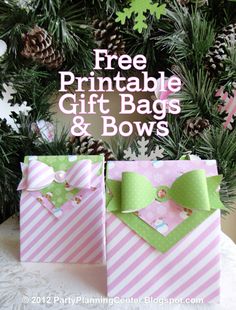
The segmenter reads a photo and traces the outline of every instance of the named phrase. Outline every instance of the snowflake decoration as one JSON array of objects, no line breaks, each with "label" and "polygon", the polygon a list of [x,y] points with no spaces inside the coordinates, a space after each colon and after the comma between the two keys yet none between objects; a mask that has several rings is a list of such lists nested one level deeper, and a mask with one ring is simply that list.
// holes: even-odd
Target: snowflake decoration
[{"label": "snowflake decoration", "polygon": [[225,120],[224,127],[229,129],[232,130],[232,125],[230,125],[234,122],[234,118],[236,115],[236,89],[234,89],[233,94],[233,96],[230,96],[228,92],[225,92],[224,87],[221,87],[216,94],[216,95],[218,98],[219,96],[223,103],[223,105],[220,105],[219,108],[220,113],[226,112],[225,113],[227,114],[225,118],[223,119]]},{"label": "snowflake decoration", "polygon": [[0,97],[0,119],[6,119],[7,124],[11,126],[13,129],[17,131],[17,126],[14,121],[15,120],[11,117],[11,113],[14,112],[18,115],[21,113],[27,115],[30,110],[31,112],[31,107],[28,107],[26,102],[23,102],[21,105],[17,104],[13,105],[15,106],[11,106],[10,102],[13,97],[11,96],[17,92],[13,89],[12,85],[8,85],[4,84],[3,85],[5,91],[2,92],[2,100]]},{"label": "snowflake decoration", "polygon": [[157,3],[153,4],[151,0],[132,0],[130,3],[130,7],[123,10],[123,12],[118,12],[117,15],[116,21],[121,23],[122,25],[125,24],[126,18],[130,19],[133,14],[135,23],[133,29],[138,31],[141,34],[142,30],[147,28],[147,19],[145,15],[146,14],[148,10],[152,15],[155,15],[157,19],[160,19],[161,15],[165,14],[165,9],[166,5],[165,4],[159,5]]},{"label": "snowflake decoration", "polygon": [[131,147],[124,151],[124,158],[128,160],[155,160],[158,158],[162,158],[165,156],[163,155],[164,149],[158,146],[156,146],[156,148],[149,153],[148,151],[148,147],[149,141],[142,137],[140,141],[139,139],[137,142],[138,146],[138,154],[131,149]]}]

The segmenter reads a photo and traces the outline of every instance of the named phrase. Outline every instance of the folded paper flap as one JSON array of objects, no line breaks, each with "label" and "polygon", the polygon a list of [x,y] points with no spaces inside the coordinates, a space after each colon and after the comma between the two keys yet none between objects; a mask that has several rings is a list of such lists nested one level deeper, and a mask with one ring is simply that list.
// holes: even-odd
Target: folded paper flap
[{"label": "folded paper flap", "polygon": [[[147,162],[118,162],[108,166],[107,191],[107,209],[115,215],[153,247],[162,252],[166,252],[189,233],[204,221],[214,212],[220,212],[215,209],[225,209],[220,200],[219,191],[219,186],[223,176],[213,175],[217,173],[215,161],[201,161],[200,163],[173,161],[164,161],[164,163]],[[188,210],[188,216],[169,231],[167,235],[163,235],[140,215],[140,205],[143,211],[146,207],[150,208],[150,199],[152,204],[163,208],[163,203],[171,203],[181,210]],[[189,171],[189,167],[198,168]],[[148,199],[145,198],[147,191],[149,195]],[[133,201],[136,205],[128,202]],[[164,197],[161,196],[164,192]],[[141,194],[141,201],[139,198]],[[162,176],[164,171],[164,177]],[[164,184],[160,186],[156,185]]]},{"label": "folded paper flap", "polygon": [[54,171],[53,167],[49,166],[46,164],[37,160],[29,161],[27,169],[22,169],[23,177],[21,182],[18,187],[18,191],[23,189],[25,190],[32,191],[39,190],[49,186],[53,181],[60,183],[64,183],[64,182],[68,183],[71,187],[76,188],[91,188],[91,173],[92,167],[91,169],[92,164],[90,160],[82,160],[76,163],[66,171],[62,170],[58,171]]},{"label": "folded paper flap", "polygon": [[89,188],[92,186],[97,186],[96,177],[99,176],[103,163],[103,157],[97,156],[89,156],[93,160],[78,156],[73,156],[73,161],[69,160],[71,156],[34,156],[31,158],[26,157],[25,163],[21,163],[22,174],[23,176],[21,181],[18,187],[18,190],[28,190],[30,191],[39,190],[48,186],[54,181],[58,183],[68,183],[71,187],[76,188]]},{"label": "folded paper flap", "polygon": [[81,201],[82,200],[86,199],[86,193],[94,191],[97,191],[97,195],[104,195],[103,163],[103,156],[90,156],[86,157],[82,156],[40,156],[30,158],[26,157],[25,163],[21,164],[23,177],[18,187],[19,190],[23,190],[29,192],[41,205],[58,218],[62,215],[63,212],[77,208]]}]

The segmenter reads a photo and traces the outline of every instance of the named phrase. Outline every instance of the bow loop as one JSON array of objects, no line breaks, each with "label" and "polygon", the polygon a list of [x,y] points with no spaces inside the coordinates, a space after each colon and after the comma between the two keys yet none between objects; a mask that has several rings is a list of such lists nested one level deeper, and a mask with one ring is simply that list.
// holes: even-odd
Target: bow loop
[{"label": "bow loop", "polygon": [[179,205],[187,208],[196,209],[200,208],[209,211],[211,208],[209,197],[209,193],[207,183],[207,179],[204,170],[200,169],[198,170],[191,171],[184,174],[178,178],[176,180],[172,185],[169,192],[170,197]]},{"label": "bow loop", "polygon": [[144,208],[144,206],[148,205],[152,202],[155,197],[155,190],[153,187],[151,182],[144,176],[137,173],[125,172],[122,174],[121,193],[121,198],[122,206],[121,204],[122,213],[127,213],[134,212],[140,209]]},{"label": "bow loop", "polygon": [[75,163],[71,168],[69,168],[66,174],[66,180],[69,185],[75,188],[90,188],[91,186],[91,176],[92,164],[91,160],[79,160],[81,161]]},{"label": "bow loop", "polygon": [[53,182],[54,178],[54,172],[53,168],[43,163],[36,160],[33,160],[29,161],[28,165],[23,164],[21,165],[23,176],[22,180],[18,186],[18,190],[26,189],[29,191],[34,191],[39,190],[48,186]]}]

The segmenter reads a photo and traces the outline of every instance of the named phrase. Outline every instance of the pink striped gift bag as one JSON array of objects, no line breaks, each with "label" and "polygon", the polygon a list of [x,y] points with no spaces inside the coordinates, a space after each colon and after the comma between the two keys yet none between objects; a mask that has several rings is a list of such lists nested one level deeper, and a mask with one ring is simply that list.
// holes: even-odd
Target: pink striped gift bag
[{"label": "pink striped gift bag", "polygon": [[22,169],[22,179],[17,189],[22,190],[20,202],[20,255],[21,261],[28,262],[55,262],[95,264],[104,263],[105,257],[105,219],[104,178],[104,165],[103,156],[28,156],[21,165]]},{"label": "pink striped gift bag", "polygon": [[107,181],[106,225],[107,255],[107,293],[109,297],[132,298],[154,298],[175,299],[184,303],[194,298],[194,302],[219,302],[220,292],[220,209],[224,208],[219,197],[219,189],[221,178],[217,173],[216,161],[212,160],[181,160],[177,161],[134,161],[108,162]]}]

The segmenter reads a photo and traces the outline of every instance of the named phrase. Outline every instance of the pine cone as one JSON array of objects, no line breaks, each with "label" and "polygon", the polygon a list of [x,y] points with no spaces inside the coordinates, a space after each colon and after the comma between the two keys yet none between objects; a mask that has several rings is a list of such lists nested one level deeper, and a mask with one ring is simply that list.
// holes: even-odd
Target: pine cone
[{"label": "pine cone", "polygon": [[83,155],[97,155],[104,154],[105,160],[106,161],[111,160],[115,160],[115,157],[112,151],[108,149],[108,148],[104,143],[102,140],[97,140],[92,137],[88,136],[77,137],[73,136],[69,140],[68,144],[68,148],[70,153],[74,154]]},{"label": "pine cone", "polygon": [[187,134],[193,137],[198,135],[204,131],[206,129],[210,127],[210,125],[209,120],[201,118],[202,117],[198,117],[196,118],[191,118],[188,120],[187,120],[185,129]]},{"label": "pine cone", "polygon": [[53,46],[52,38],[45,29],[35,26],[31,31],[24,35],[24,47],[21,53],[23,56],[44,65],[48,68],[52,69],[56,69],[60,67],[64,60],[64,54],[58,50]]},{"label": "pine cone", "polygon": [[206,56],[205,61],[207,70],[210,76],[215,77],[217,76],[226,69],[226,65],[225,61],[226,61],[229,55],[229,48],[235,48],[236,44],[236,22],[235,24],[231,24],[223,29],[221,33],[218,34],[215,41],[214,46],[210,48]]},{"label": "pine cone", "polygon": [[107,49],[109,54],[113,55],[114,54],[119,56],[120,55],[124,54],[125,44],[120,33],[120,29],[112,18],[107,19],[109,20],[105,20],[95,19],[93,23],[94,32],[93,32],[95,40],[99,48],[103,49]]}]

